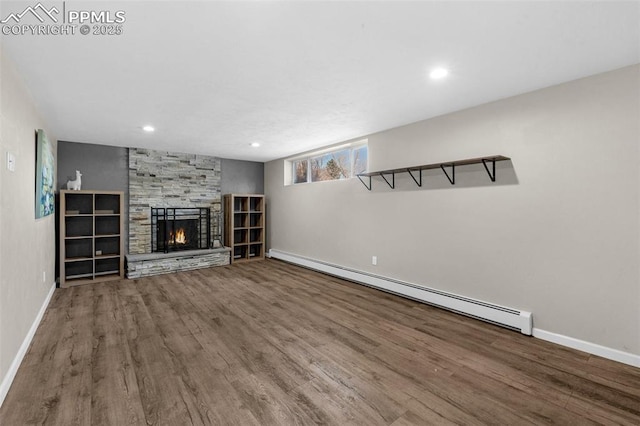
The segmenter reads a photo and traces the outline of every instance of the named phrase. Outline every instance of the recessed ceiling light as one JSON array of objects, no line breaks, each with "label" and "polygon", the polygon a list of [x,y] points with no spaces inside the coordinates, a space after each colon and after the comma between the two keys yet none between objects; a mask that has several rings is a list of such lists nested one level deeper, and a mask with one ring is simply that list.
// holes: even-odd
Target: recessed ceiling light
[{"label": "recessed ceiling light", "polygon": [[447,76],[448,74],[448,70],[444,68],[436,68],[431,71],[429,75],[431,79],[441,79]]},{"label": "recessed ceiling light", "polygon": [[252,144],[251,142],[251,146],[255,148],[259,147],[260,145],[261,144],[257,142],[253,142]]},{"label": "recessed ceiling light", "polygon": [[144,131],[147,132],[154,132],[155,130],[155,128],[153,126],[149,125],[145,125],[143,128]]}]

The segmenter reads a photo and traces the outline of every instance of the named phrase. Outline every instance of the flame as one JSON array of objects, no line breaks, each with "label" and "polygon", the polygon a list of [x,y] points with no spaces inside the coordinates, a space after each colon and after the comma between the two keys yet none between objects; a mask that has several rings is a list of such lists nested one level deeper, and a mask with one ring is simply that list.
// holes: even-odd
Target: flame
[{"label": "flame", "polygon": [[170,236],[170,241],[171,243],[180,244],[186,244],[187,241],[186,236],[184,229],[180,228],[176,231],[175,236],[172,232]]}]

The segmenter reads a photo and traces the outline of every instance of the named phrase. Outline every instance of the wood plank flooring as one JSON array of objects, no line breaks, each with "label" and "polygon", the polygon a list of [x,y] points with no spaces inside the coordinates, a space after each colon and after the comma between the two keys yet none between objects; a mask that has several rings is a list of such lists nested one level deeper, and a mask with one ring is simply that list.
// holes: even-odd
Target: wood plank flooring
[{"label": "wood plank flooring", "polygon": [[578,352],[448,312],[274,260],[56,290],[49,307],[0,412],[0,425],[308,425],[435,425],[640,424],[640,369]]}]

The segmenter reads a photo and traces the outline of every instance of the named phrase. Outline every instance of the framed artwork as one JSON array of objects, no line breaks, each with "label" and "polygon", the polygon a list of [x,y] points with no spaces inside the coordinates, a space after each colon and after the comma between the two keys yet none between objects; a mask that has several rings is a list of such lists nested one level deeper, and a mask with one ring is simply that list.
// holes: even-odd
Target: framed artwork
[{"label": "framed artwork", "polygon": [[36,219],[47,216],[54,213],[55,209],[55,157],[53,147],[42,129],[38,129],[36,137],[36,178],[35,205],[36,209],[35,214]]}]

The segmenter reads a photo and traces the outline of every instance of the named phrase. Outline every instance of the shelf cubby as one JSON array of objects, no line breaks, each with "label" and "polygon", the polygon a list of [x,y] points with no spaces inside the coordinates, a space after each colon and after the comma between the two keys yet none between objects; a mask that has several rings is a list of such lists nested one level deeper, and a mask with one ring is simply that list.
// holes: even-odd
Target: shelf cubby
[{"label": "shelf cubby", "polygon": [[261,243],[253,243],[249,245],[249,258],[262,258],[264,257],[263,248],[263,244]]},{"label": "shelf cubby", "polygon": [[111,236],[109,237],[95,237],[95,256],[114,255],[120,255],[120,237],[116,236]]},{"label": "shelf cubby", "polygon": [[66,259],[87,258],[92,258],[93,248],[93,239],[90,237],[86,238],[65,239],[64,243],[65,247]]},{"label": "shelf cubby", "polygon": [[233,260],[237,262],[237,261],[246,260],[248,251],[246,245],[235,245],[233,249]]},{"label": "shelf cubby", "polygon": [[239,228],[241,229],[234,229],[234,241],[236,244],[240,244],[247,243],[248,230],[244,228]]},{"label": "shelf cubby", "polygon": [[82,278],[93,278],[93,259],[88,259],[70,262],[65,262],[64,274],[65,282],[69,280],[76,280]]},{"label": "shelf cubby", "polygon": [[95,218],[95,235],[119,235],[120,231],[120,215],[115,215],[101,216],[97,215]]},{"label": "shelf cubby", "polygon": [[259,242],[262,243],[263,241],[263,229],[261,228],[253,228],[249,230],[249,243],[255,243]]},{"label": "shelf cubby", "polygon": [[64,219],[65,228],[67,231],[64,236],[65,238],[84,237],[89,237],[93,236],[94,231],[93,224],[93,217],[89,215],[74,215],[70,216],[66,216]]},{"label": "shelf cubby", "polygon": [[245,197],[236,197],[238,198],[234,198],[233,206],[233,210],[236,212],[247,212],[248,210],[248,199]]},{"label": "shelf cubby", "polygon": [[95,271],[96,275],[109,275],[114,274],[118,275],[120,270],[119,261],[119,257],[108,257],[104,258],[95,258]]},{"label": "shelf cubby", "polygon": [[67,200],[65,207],[62,211],[63,211],[66,216],[79,215],[87,214],[88,215],[93,215],[93,198],[92,194],[86,193],[77,193],[72,197]]},{"label": "shelf cubby", "polygon": [[246,213],[233,213],[233,227],[234,229],[241,228],[247,228],[248,226],[248,214]]},{"label": "shelf cubby", "polygon": [[95,193],[95,209],[94,214],[97,215],[107,214],[108,215],[120,215],[120,208],[119,195],[115,194]]},{"label": "shelf cubby", "polygon": [[261,213],[250,213],[249,220],[249,227],[252,228],[258,228],[262,229],[263,225],[263,214]]},{"label": "shelf cubby", "polygon": [[264,197],[258,197],[252,196],[250,197],[249,198],[249,210],[252,212],[262,212],[263,210],[263,205]]}]

